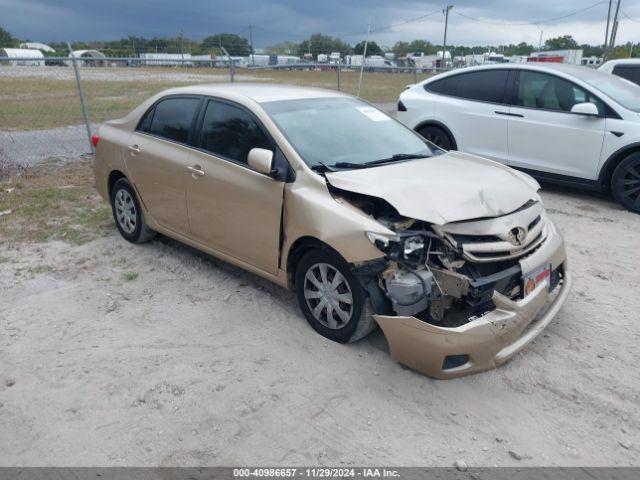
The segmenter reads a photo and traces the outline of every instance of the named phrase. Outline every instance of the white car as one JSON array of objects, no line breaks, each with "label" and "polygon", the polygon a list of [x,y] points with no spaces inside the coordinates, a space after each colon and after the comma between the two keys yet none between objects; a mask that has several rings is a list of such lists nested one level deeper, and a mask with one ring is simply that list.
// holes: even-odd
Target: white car
[{"label": "white car", "polygon": [[599,71],[616,75],[626,79],[636,84],[640,85],[640,59],[636,58],[637,59],[620,59],[608,61],[598,68]]},{"label": "white car", "polygon": [[400,96],[397,119],[447,151],[455,149],[485,157],[525,171],[540,179],[597,190],[610,190],[618,201],[631,211],[640,213],[640,87],[621,78],[584,67],[558,64],[508,64],[467,68],[441,74],[409,87]]}]

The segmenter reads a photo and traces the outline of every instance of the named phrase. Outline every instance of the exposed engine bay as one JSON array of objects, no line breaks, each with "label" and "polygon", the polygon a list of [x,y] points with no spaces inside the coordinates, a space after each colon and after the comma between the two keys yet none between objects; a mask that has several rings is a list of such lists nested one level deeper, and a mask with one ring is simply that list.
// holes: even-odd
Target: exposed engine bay
[{"label": "exposed engine bay", "polygon": [[[355,270],[365,281],[375,311],[386,315],[411,316],[433,325],[451,328],[463,325],[496,309],[491,297],[497,292],[512,300],[522,299],[526,294],[520,259],[532,253],[544,242],[546,235],[546,219],[542,205],[534,198],[513,212],[502,217],[456,222],[443,225],[433,225],[423,221],[403,217],[385,200],[331,187],[332,194],[366,213],[395,233],[391,236],[367,233],[369,240],[385,254],[385,260]],[[551,290],[558,284],[562,275],[561,267],[549,273]]]}]

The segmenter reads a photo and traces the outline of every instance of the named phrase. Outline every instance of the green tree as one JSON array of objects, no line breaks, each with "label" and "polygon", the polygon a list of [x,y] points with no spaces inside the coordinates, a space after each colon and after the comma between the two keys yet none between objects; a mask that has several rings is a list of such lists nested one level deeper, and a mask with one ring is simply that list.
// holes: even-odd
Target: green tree
[{"label": "green tree", "polygon": [[597,46],[593,46],[586,44],[582,44],[579,48],[583,49],[583,56],[585,57],[589,57],[594,56],[599,57],[603,56],[604,51],[603,47],[599,45]]},{"label": "green tree", "polygon": [[248,39],[235,34],[225,33],[222,33],[204,38],[200,44],[197,50],[203,53],[219,52],[221,47],[225,48],[230,55],[235,56],[249,56],[252,52]]},{"label": "green tree", "polygon": [[333,52],[338,52],[342,55],[348,54],[352,52],[351,46],[337,37],[317,33],[312,35],[309,40],[305,40],[298,45],[298,55],[303,56],[304,54],[311,53],[315,58],[319,54],[329,54]]},{"label": "green tree", "polygon": [[[367,56],[376,55],[383,55],[383,52],[380,46],[374,41],[369,41],[367,45]],[[355,54],[362,55],[364,51],[365,41],[361,41],[353,47],[353,51]]]},{"label": "green tree", "polygon": [[286,41],[267,47],[264,51],[269,54],[286,55],[294,55],[298,53],[299,48],[299,44],[295,42]]},{"label": "green tree", "polygon": [[0,47],[15,47],[18,41],[11,33],[7,31],[0,27]]},{"label": "green tree", "polygon": [[425,40],[421,40],[417,39],[410,42],[405,42],[401,41],[397,42],[391,49],[396,56],[403,56],[409,53],[422,53],[430,55],[437,53],[438,47],[434,45],[430,42]]},{"label": "green tree", "polygon": [[579,45],[571,35],[565,35],[559,37],[551,38],[546,40],[544,46],[545,50],[557,50],[578,49]]}]

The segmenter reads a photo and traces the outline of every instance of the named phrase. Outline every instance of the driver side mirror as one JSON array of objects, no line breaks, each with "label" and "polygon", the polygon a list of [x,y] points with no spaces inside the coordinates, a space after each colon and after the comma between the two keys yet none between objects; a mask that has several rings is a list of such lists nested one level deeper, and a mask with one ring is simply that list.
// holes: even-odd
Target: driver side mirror
[{"label": "driver side mirror", "polygon": [[571,108],[571,112],[583,115],[592,116],[599,116],[599,112],[597,107],[595,104],[588,102],[578,103]]},{"label": "driver side mirror", "polygon": [[270,176],[273,176],[273,152],[269,150],[260,148],[252,148],[248,154],[248,164],[250,168],[259,173]]}]

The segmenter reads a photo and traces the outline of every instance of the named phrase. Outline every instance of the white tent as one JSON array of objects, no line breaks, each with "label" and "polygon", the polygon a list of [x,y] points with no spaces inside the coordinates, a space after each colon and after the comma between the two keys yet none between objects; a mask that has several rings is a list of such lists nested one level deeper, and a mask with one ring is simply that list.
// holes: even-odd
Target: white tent
[{"label": "white tent", "polygon": [[106,56],[101,52],[97,50],[76,50],[69,54],[69,58],[76,57],[74,58],[80,59],[77,64],[80,66],[101,66],[105,64],[105,60]]},{"label": "white tent", "polygon": [[6,63],[1,61],[6,58],[11,59],[16,59],[10,61],[10,65],[15,66],[45,66],[44,56],[41,51],[32,49],[0,48],[0,65],[1,65]]},{"label": "white tent", "polygon": [[20,43],[19,48],[24,49],[33,49],[51,53],[55,52],[55,49],[46,44],[37,42],[26,42],[21,44]]}]

